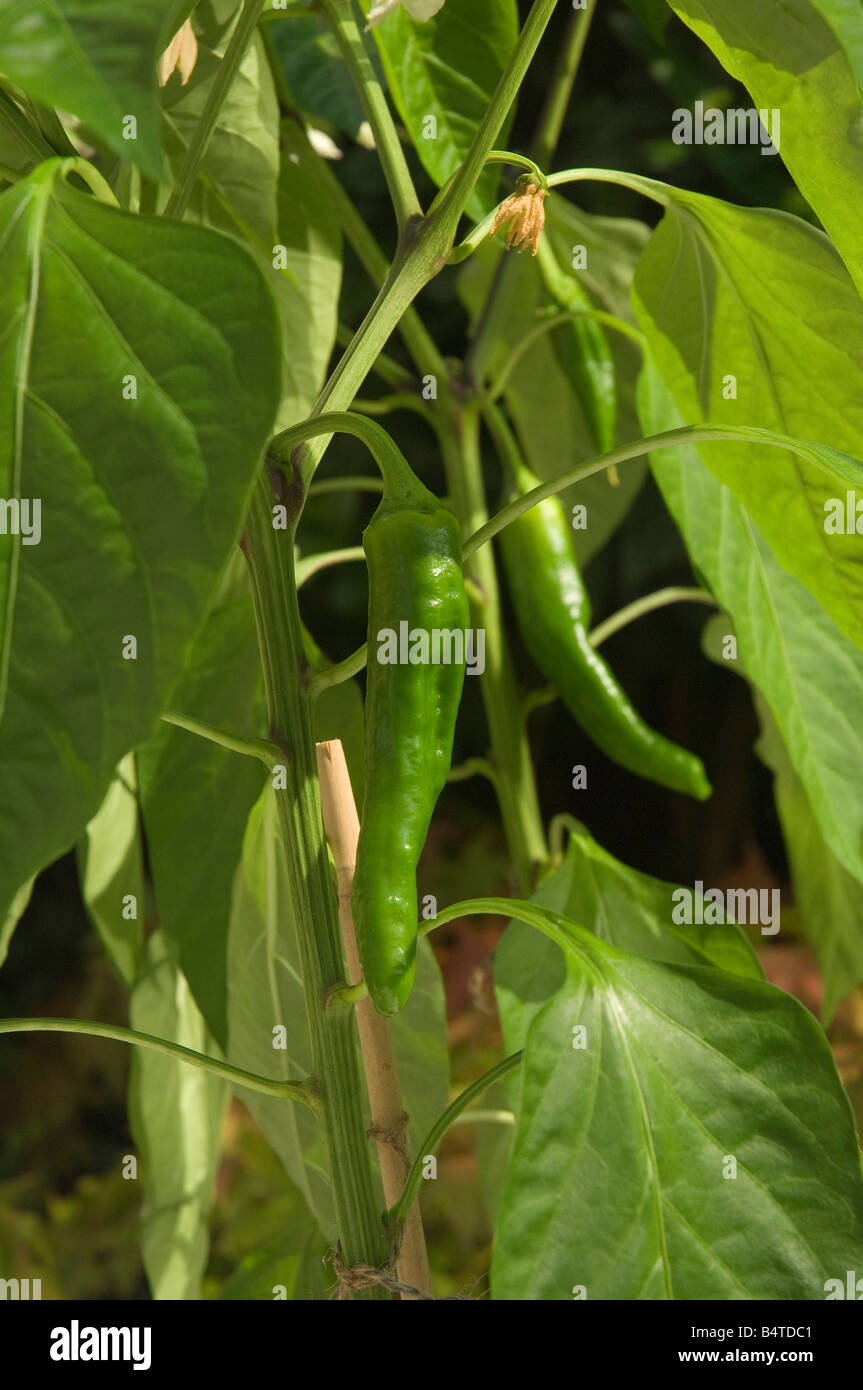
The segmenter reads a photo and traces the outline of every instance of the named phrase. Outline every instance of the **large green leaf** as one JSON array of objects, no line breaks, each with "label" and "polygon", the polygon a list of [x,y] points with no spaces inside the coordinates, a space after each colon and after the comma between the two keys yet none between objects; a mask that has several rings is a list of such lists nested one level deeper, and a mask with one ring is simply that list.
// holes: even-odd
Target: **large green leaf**
[{"label": "large green leaf", "polygon": [[[863,307],[845,270],[824,235],[798,219],[770,211],[742,209],[697,194],[676,193],[638,265],[633,291],[636,307],[665,382],[686,422],[758,426],[819,442],[859,459],[863,453],[863,396],[857,386],[863,366]],[[845,634],[863,649],[863,553],[857,536],[825,533],[825,501],[846,492],[842,478],[827,475],[815,464],[772,447],[710,444],[699,447],[704,462],[744,505],[781,564],[811,591]],[[727,377],[736,378],[737,399],[726,399]],[[863,496],[863,467],[851,473]]]},{"label": "large green leaf", "polygon": [[285,383],[277,424],[283,429],[307,415],[324,381],[335,342],[342,274],[342,245],[340,225],[321,166],[322,161],[309,144],[300,126],[288,118],[281,126],[282,159],[277,196],[278,237],[286,252],[287,271],[270,270],[287,332],[286,340]]},{"label": "large green leaf", "polygon": [[[828,845],[850,873],[863,881],[863,735],[857,713],[863,699],[863,655],[841,632],[804,586],[781,567],[748,511],[702,462],[699,449],[665,449],[651,457],[651,465],[666,502],[682,532],[694,563],[733,622],[741,666],[768,702]],[[643,425],[647,433],[676,427],[681,421],[653,365],[647,362],[640,390]]]},{"label": "large green leaf", "polygon": [[[142,1257],[154,1300],[199,1299],[209,1246],[208,1225],[219,1153],[220,1132],[229,1091],[223,1079],[152,1051],[134,1048],[130,1080],[129,1119],[139,1158],[138,1176],[142,1184]],[[200,1052],[218,1055],[180,969],[161,933],[157,932],[148,940],[146,964],[130,998],[130,1021],[134,1028]]]},{"label": "large green leaf", "polygon": [[76,850],[82,899],[105,947],[108,956],[127,990],[131,990],[141,970],[144,948],[145,893],[143,851],[138,811],[136,761],[133,753],[122,759],[100,808],[88,824]]},{"label": "large green leaf", "polygon": [[863,229],[857,211],[863,177],[863,100],[861,96],[861,32],[863,25],[859,6],[838,0],[766,0],[669,0],[672,9],[714,52],[728,72],[748,87],[756,108],[781,111],[780,152],[785,165],[835,243],[859,289],[863,290]]},{"label": "large green leaf", "polygon": [[[566,959],[565,983],[529,1024],[522,1067],[518,1132],[497,1223],[492,1270],[492,1297],[512,1300],[823,1299],[826,1280],[859,1266],[863,1247],[863,1191],[853,1119],[824,1035],[803,1005],[765,983],[701,966],[670,965],[626,954],[560,918],[556,928]],[[586,1029],[582,1048],[574,1029]],[[517,1042],[505,1033],[507,1052]]]},{"label": "large green leaf", "polygon": [[[247,236],[270,260],[276,238],[276,193],[279,169],[279,125],[278,105],[262,39],[253,36],[219,110],[219,116],[201,163],[195,190],[186,215],[220,229]],[[236,0],[198,0],[193,19],[198,47],[197,62],[185,87],[177,73],[170,79],[162,94],[166,150],[175,176],[197,127],[240,14]]]},{"label": "large green leaf", "polygon": [[[252,253],[274,294],[283,322],[283,376],[282,397],[275,428],[284,428],[307,415],[320,389],[335,341],[341,274],[341,234],[327,185],[319,172],[321,162],[296,120],[286,117],[280,129],[278,103],[263,41],[256,36],[247,50],[221,109],[186,216],[239,240]],[[194,11],[200,56],[187,87],[173,78],[163,94],[166,150],[176,179],[228,45],[238,15],[233,0],[207,0]]]},{"label": "large green leaf", "polygon": [[831,1020],[837,1003],[863,981],[863,879],[850,873],[829,849],[803,785],[795,770],[765,700],[756,698],[762,732],[756,749],[774,774],[774,794],[790,865],[795,897],[807,935],[817,954],[823,986],[822,1017],[826,1025]]},{"label": "large green leaf", "polygon": [[[139,750],[142,803],[150,866],[161,929],[177,949],[180,964],[198,1005],[220,1047],[227,1043],[227,940],[232,888],[248,817],[264,783],[265,769],[256,759],[241,756],[178,727],[162,723],[156,735]],[[196,638],[185,670],[172,695],[173,709],[240,737],[253,737],[260,732],[255,724],[255,697],[260,671],[255,623],[244,560],[237,551],[206,620]]]},{"label": "large green leaf", "polygon": [[[415,21],[401,5],[373,30],[392,96],[425,168],[437,185],[441,187],[462,163],[513,50],[518,34],[518,12],[515,0],[448,0],[431,20]],[[478,221],[493,207],[500,170],[493,165],[482,175],[467,206],[467,213]],[[436,120],[435,134],[429,135],[428,117]],[[504,146],[508,121],[497,140]],[[362,0],[367,14],[372,0]]]},{"label": "large green leaf", "polygon": [[[705,925],[676,924],[672,921],[673,895],[679,887],[634,870],[605,851],[584,829],[572,828],[563,862],[540,886],[531,901],[581,923],[601,939],[641,957],[677,964],[711,965],[751,979],[764,978],[758,960],[742,930],[731,922]],[[509,1052],[523,1046],[531,1021],[563,983],[565,973],[563,955],[554,941],[515,919],[509,925],[496,950],[494,970],[495,987]]]},{"label": "large green leaf", "polygon": [[[35,3],[31,0],[0,0],[0,71],[23,90],[47,103],[75,114],[116,153],[136,163],[152,178],[160,177],[161,161],[157,106],[156,60],[171,38],[170,25],[176,0],[136,0],[133,5],[120,0],[51,0],[47,3]],[[135,138],[124,136],[124,123],[133,116],[137,126]]]},{"label": "large green leaf", "polygon": [[205,229],[114,211],[67,187],[60,160],[50,162],[0,197],[0,237],[4,242],[3,320],[8,325],[0,354],[4,446],[0,466],[4,495],[42,500],[41,540],[31,546],[23,536],[4,536],[0,550],[0,759],[4,767],[0,822],[0,914],[22,882],[69,846],[100,804],[119,758],[148,735],[176,677],[240,526],[252,477],[278,401],[279,329],[271,298],[255,267],[239,247]]}]

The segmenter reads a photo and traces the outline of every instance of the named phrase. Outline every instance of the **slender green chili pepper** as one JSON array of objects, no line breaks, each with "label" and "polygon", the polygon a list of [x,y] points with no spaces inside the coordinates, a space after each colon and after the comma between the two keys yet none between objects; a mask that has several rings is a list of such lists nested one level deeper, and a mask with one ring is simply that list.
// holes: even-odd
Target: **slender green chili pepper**
[{"label": "slender green chili pepper", "polygon": [[[595,442],[597,452],[609,451],[614,447],[616,434],[617,392],[614,358],[602,325],[587,316],[555,330],[554,346],[563,369],[573,384]],[[539,253],[539,267],[547,288],[562,308],[573,311],[593,309],[593,302],[577,278],[561,268],[550,245],[541,243]]]},{"label": "slender green chili pepper", "polygon": [[454,729],[465,673],[464,646],[470,616],[462,572],[460,537],[455,517],[417,481],[415,490],[393,497],[386,492],[363,535],[369,578],[369,604],[365,742],[366,764],[365,790],[352,900],[361,963],[371,998],[378,1011],[391,1016],[398,1012],[410,994],[414,978],[417,929],[417,865],[435,805],[450,768]]},{"label": "slender green chili pepper", "polygon": [[[533,507],[500,533],[500,542],[519,626],[526,645],[538,668],[559,691],[561,698],[594,742],[610,757],[635,774],[702,800],[712,791],[700,759],[649,728],[639,716],[603,659],[591,646],[588,634],[591,616],[590,602],[576,562],[571,532],[563,505],[553,496]],[[522,494],[539,485],[539,480],[522,465],[513,483],[513,494]]]}]

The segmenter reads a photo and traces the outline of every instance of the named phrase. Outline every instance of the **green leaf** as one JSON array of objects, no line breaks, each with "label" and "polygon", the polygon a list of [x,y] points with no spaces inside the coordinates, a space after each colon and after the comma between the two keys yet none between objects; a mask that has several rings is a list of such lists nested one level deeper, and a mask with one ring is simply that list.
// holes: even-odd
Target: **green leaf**
[{"label": "green leaf", "polygon": [[[513,50],[519,29],[516,0],[447,0],[442,9],[429,21],[414,21],[402,5],[373,29],[390,91],[422,164],[438,187],[442,187],[464,159]],[[482,175],[465,211],[478,222],[493,206],[500,173],[499,166],[490,166]],[[499,144],[505,145],[509,120],[498,137]],[[371,0],[362,0],[366,14],[371,7]],[[429,118],[435,119],[434,134],[430,133]]]},{"label": "green leaf", "polygon": [[276,282],[276,294],[286,328],[285,347],[285,385],[276,427],[285,428],[308,415],[325,379],[336,336],[342,276],[342,242],[339,222],[318,155],[313,151],[299,125],[286,119],[281,126],[282,160],[277,198],[278,238],[286,251],[287,271],[274,271],[270,260],[270,278]]},{"label": "green leaf", "polygon": [[337,39],[322,16],[305,11],[276,17],[266,26],[269,40],[294,102],[301,111],[333,125],[354,138],[365,118],[363,108],[349,71],[343,60]]},{"label": "green leaf", "polygon": [[823,1001],[821,1013],[825,1026],[831,1021],[837,1004],[863,981],[863,879],[848,872],[828,847],[801,780],[795,772],[775,722],[764,699],[756,697],[762,734],[756,750],[774,774],[774,794],[788,854],[795,897],[807,936],[814,948],[822,977]]},{"label": "green leaf", "polygon": [[[129,1119],[139,1158],[139,1177],[142,1182],[142,1257],[154,1300],[199,1299],[209,1246],[208,1228],[223,1117],[229,1090],[219,1077],[166,1056],[134,1048],[130,1080]],[[218,1055],[186,982],[164,938],[157,932],[148,940],[146,966],[133,991],[130,1004],[131,1027],[204,1053]]]},{"label": "green leaf", "polygon": [[[824,235],[798,219],[770,211],[743,209],[693,194],[673,192],[673,201],[639,263],[634,286],[635,306],[664,380],[686,422],[758,426],[821,443],[859,459],[863,452],[863,399],[856,383],[863,366],[863,307],[843,267]],[[863,558],[857,536],[825,533],[825,501],[835,496],[845,497],[844,473],[863,493],[863,466],[835,465],[836,476],[823,473],[820,458],[808,460],[758,445],[700,445],[700,458],[743,504],[782,566],[808,588],[845,634],[863,649]],[[736,380],[736,399],[727,399],[729,376]]]},{"label": "green leaf", "polygon": [[[323,383],[335,340],[341,277],[341,232],[327,184],[320,173],[321,161],[308,142],[302,127],[293,119],[284,119],[280,129],[278,104],[263,40],[255,36],[226,95],[186,216],[238,240],[252,253],[276,300],[283,324],[282,395],[274,429],[286,428],[308,414]],[[233,0],[207,0],[194,11],[200,58],[186,88],[173,78],[163,95],[166,148],[175,179],[235,27],[237,12]]]},{"label": "green leaf", "polygon": [[[348,680],[326,688],[317,697],[314,708],[314,726],[316,743],[339,738],[343,744],[355,802],[361,807],[363,800],[365,769],[364,764],[364,715],[362,694],[356,680]],[[322,662],[326,661],[325,657],[320,653]]]},{"label": "green leaf", "polygon": [[728,72],[748,88],[756,108],[781,111],[780,156],[803,195],[812,206],[842,256],[859,289],[863,292],[863,229],[857,211],[863,170],[863,101],[861,97],[861,18],[859,6],[842,4],[840,0],[784,0],[780,7],[775,0],[668,0],[674,12],[708,45]]},{"label": "green leaf", "polygon": [[[248,239],[271,260],[276,234],[276,194],[279,172],[279,120],[278,105],[262,39],[254,35],[220,108],[218,120],[203,158],[195,189],[185,217]],[[162,92],[166,152],[175,178],[198,124],[240,15],[236,0],[198,0],[193,19],[199,52],[189,82],[183,87],[179,74],[173,75]]]},{"label": "green leaf", "polygon": [[[863,701],[863,657],[806,589],[780,565],[748,511],[702,462],[700,446],[665,450],[651,456],[651,466],[664,498],[684,536],[692,561],[734,623],[740,661],[749,679],[763,694],[777,722],[828,845],[849,872],[863,879],[863,735],[855,712]],[[647,362],[640,390],[643,426],[647,432],[672,428],[682,422],[654,366]]]},{"label": "green leaf", "polygon": [[36,126],[30,122],[19,107],[5,91],[0,90],[0,163],[23,174],[31,170],[44,159],[52,156],[53,150]]},{"label": "green leaf", "polygon": [[[205,229],[113,211],[65,185],[63,160],[51,161],[0,197],[0,235],[5,241],[2,305],[7,331],[0,358],[5,409],[1,471],[4,496],[41,500],[41,540],[11,535],[0,548],[0,757],[6,770],[0,813],[0,914],[22,882],[69,846],[98,808],[119,758],[149,735],[179,670],[240,526],[253,474],[278,401],[278,326],[271,298],[257,271],[237,246]],[[70,344],[80,345],[76,370],[70,370]]]},{"label": "green leaf", "polygon": [[[863,1237],[863,1190],[853,1118],[824,1035],[803,1005],[765,983],[701,966],[672,965],[628,955],[559,918],[556,931],[566,954],[565,984],[533,1019],[526,1038],[517,1139],[499,1212],[492,1268],[492,1295],[497,1300],[823,1299],[825,1280],[859,1266]],[[576,1027],[587,1030],[579,1048]]]},{"label": "green leaf", "polygon": [[[599,938],[641,957],[677,964],[709,965],[752,979],[764,978],[756,955],[742,930],[734,924],[683,925],[672,922],[673,895],[680,887],[636,871],[610,855],[584,829],[571,831],[563,863],[541,884],[531,901],[583,924]],[[509,1053],[524,1046],[530,1022],[564,982],[564,960],[557,944],[516,919],[510,923],[495,952],[494,980]]]},{"label": "green leaf", "polygon": [[828,23],[840,42],[848,58],[859,87],[863,88],[863,12],[856,0],[812,0],[813,6]]},{"label": "green leaf", "polygon": [[670,16],[666,0],[624,0],[627,6],[640,20],[651,36],[658,42],[662,42],[663,38]]},{"label": "green leaf", "polygon": [[[180,965],[211,1032],[222,1048],[227,1043],[227,942],[234,875],[241,856],[246,823],[267,774],[261,764],[175,726],[161,723],[155,736],[139,749],[142,806],[156,904],[162,931],[176,948]],[[259,677],[257,634],[244,559],[236,552],[214,603],[192,647],[185,670],[172,695],[172,708],[240,737],[256,736],[255,698]]]},{"label": "green leaf", "polygon": [[[275,795],[268,781],[249,817],[241,861],[234,884],[228,940],[228,1062],[275,1079],[305,1080],[312,1068],[298,947],[292,919],[285,864],[280,842]],[[307,1107],[237,1089],[236,1096],[249,1109],[328,1239],[334,1238],[335,1228],[323,1138],[318,1122]],[[284,1028],[284,1047],[275,1031]]]},{"label": "green leaf", "polygon": [[323,1261],[329,1247],[323,1238],[313,1218],[307,1211],[299,1210],[295,1216],[287,1232],[245,1257],[220,1290],[219,1298],[223,1300],[280,1300],[322,1301],[328,1298],[328,1291],[333,1282],[331,1275],[328,1281]]},{"label": "green leaf", "polygon": [[449,1100],[450,1068],[445,994],[441,973],[430,944],[426,939],[417,942],[417,973],[411,996],[399,1015],[389,1021],[402,1097],[411,1122],[407,1130],[413,1156]]},{"label": "green leaf", "polygon": [[[479,1122],[476,1127],[476,1156],[478,1181],[483,1207],[490,1223],[495,1222],[515,1140],[515,1125],[501,1120]],[[506,1112],[509,1106],[508,1094],[505,1081],[488,1088],[483,1094],[482,1109]]]},{"label": "green leaf", "polygon": [[7,957],[11,941],[15,928],[23,915],[29,903],[35,882],[35,876],[23,883],[14,895],[6,912],[4,920],[0,924],[0,966],[4,963]]},{"label": "green leaf", "polygon": [[[167,28],[174,8],[173,0],[138,0],[130,5],[121,0],[56,0],[36,5],[29,0],[0,0],[0,72],[30,95],[75,114],[117,154],[138,164],[149,177],[158,179],[162,171],[158,124],[156,62],[173,35]],[[133,116],[137,126],[134,138],[124,135],[124,125]]]},{"label": "green leaf", "polygon": [[144,929],[145,893],[143,855],[138,811],[136,761],[133,753],[121,760],[104,800],[97,813],[87,825],[84,836],[77,846],[77,862],[83,902],[98,932],[111,962],[127,990],[131,990],[141,970],[144,947]]}]

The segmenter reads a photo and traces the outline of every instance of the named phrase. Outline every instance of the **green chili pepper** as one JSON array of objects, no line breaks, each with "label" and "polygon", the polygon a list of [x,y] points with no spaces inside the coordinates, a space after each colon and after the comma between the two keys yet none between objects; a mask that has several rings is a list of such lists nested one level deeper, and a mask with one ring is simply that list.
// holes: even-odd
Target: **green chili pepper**
[{"label": "green chili pepper", "polygon": [[[701,800],[710,795],[711,789],[700,759],[649,728],[637,713],[605,662],[591,645],[588,634],[591,617],[590,602],[579,571],[565,510],[557,497],[546,498],[501,531],[500,542],[519,627],[532,658],[590,737],[608,756],[633,773]],[[511,496],[520,495],[539,485],[539,481],[524,465],[519,467]]]},{"label": "green chili pepper", "polygon": [[[415,488],[394,500],[385,495],[362,537],[369,575],[369,604],[365,739],[365,788],[352,901],[360,957],[370,996],[380,1014],[395,1015],[407,1000],[414,980],[417,925],[416,868],[436,802],[449,772],[455,723],[464,679],[464,644],[470,617],[462,573],[460,536],[455,518],[418,481]],[[458,634],[452,642],[443,637],[435,654],[433,632]]]},{"label": "green chili pepper", "polygon": [[[593,437],[597,452],[609,451],[614,447],[616,434],[617,394],[615,361],[603,327],[592,318],[586,316],[574,318],[570,325],[562,325],[554,334],[553,344],[562,368],[574,387]],[[577,278],[561,268],[548,242],[540,244],[538,264],[546,286],[561,308],[572,311],[589,310],[595,308],[592,300]]]}]

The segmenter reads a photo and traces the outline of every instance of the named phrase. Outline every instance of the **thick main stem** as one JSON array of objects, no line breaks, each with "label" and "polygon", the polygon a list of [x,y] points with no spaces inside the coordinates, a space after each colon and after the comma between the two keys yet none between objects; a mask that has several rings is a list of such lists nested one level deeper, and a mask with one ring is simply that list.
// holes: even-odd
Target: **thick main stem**
[{"label": "thick main stem", "polygon": [[[294,530],[275,531],[272,524],[273,497],[266,474],[262,473],[255,488],[244,546],[250,574],[270,723],[270,739],[285,750],[286,789],[277,793],[279,822],[288,869],[292,913],[296,927],[315,1080],[322,1105],[322,1118],[343,1264],[381,1266],[386,1258],[379,1194],[374,1184],[360,1098],[363,1092],[357,1057],[352,1009],[324,1007],[326,992],[345,978],[345,968],[335,893],[325,841],[318,784],[310,698],[293,569]],[[386,1299],[390,1296],[379,1287],[354,1294],[358,1298]]]},{"label": "thick main stem", "polygon": [[[481,690],[488,725],[500,810],[520,892],[527,896],[533,891],[536,866],[547,858],[546,843],[517,685],[502,622],[500,596],[494,559],[490,546],[475,551],[465,565],[465,576],[473,581],[482,597],[471,599],[473,621],[485,631],[485,669],[481,678]],[[480,419],[478,409],[472,405],[454,414],[453,429],[442,433],[443,456],[452,504],[466,537],[488,518],[482,475],[480,444]]]}]

